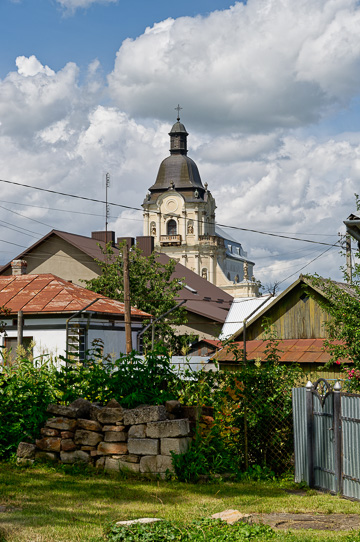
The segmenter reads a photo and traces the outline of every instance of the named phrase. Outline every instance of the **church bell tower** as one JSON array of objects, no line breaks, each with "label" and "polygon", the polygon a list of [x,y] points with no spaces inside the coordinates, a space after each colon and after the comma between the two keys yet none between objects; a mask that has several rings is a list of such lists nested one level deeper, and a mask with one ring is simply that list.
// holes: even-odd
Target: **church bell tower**
[{"label": "church bell tower", "polygon": [[[225,266],[230,265],[227,255],[227,239],[215,232],[215,200],[208,188],[207,182],[203,185],[196,163],[187,156],[187,138],[189,134],[180,119],[179,113],[181,108],[178,106],[177,120],[170,130],[170,156],[164,159],[160,165],[155,183],[151,186],[142,206],[144,210],[144,222],[143,235],[154,236],[155,251],[165,253],[207,280],[234,295],[235,276],[238,282],[245,278],[248,284],[244,297],[256,295],[255,282],[248,279],[252,274],[253,262],[248,262],[241,252],[241,245],[235,241],[232,245],[238,245],[238,251],[237,274]],[[246,263],[244,275],[244,261]],[[233,280],[231,274],[235,275]]]}]

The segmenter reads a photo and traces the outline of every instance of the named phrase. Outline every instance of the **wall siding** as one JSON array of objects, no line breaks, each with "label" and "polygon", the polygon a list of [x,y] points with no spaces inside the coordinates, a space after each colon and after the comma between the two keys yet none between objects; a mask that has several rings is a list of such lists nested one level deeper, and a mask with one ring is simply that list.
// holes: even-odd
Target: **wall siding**
[{"label": "wall siding", "polygon": [[[308,297],[305,302],[300,298],[304,293],[304,289],[299,285],[272,308],[267,310],[266,314],[278,335],[282,339],[299,339],[322,338],[327,338],[327,334],[323,324],[329,320],[329,316],[323,311],[318,302],[319,295],[316,294],[317,298]],[[247,328],[247,340],[261,339],[265,338],[263,325],[265,322],[265,318],[260,318]]]}]

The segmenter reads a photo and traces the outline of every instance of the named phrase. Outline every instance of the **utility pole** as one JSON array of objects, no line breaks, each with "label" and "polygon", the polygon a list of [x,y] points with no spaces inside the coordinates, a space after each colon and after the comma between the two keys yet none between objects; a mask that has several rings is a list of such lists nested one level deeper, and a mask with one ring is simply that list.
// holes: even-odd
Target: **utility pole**
[{"label": "utility pole", "polygon": [[107,238],[108,222],[110,213],[109,209],[108,200],[108,189],[110,186],[110,173],[106,173],[106,197],[105,222],[106,242],[107,244]]},{"label": "utility pole", "polygon": [[346,249],[346,269],[347,281],[350,285],[352,282],[352,271],[351,250],[351,237],[349,233],[347,231],[346,235],[346,239],[345,243]]},{"label": "utility pole", "polygon": [[124,316],[125,320],[126,349],[127,354],[131,353],[132,349],[131,321],[131,314],[130,293],[129,270],[129,248],[126,243],[123,248],[123,266],[124,288],[124,308],[125,312]]},{"label": "utility pole", "polygon": [[17,320],[17,347],[22,346],[23,342],[23,313],[20,309],[20,311],[18,311]]}]

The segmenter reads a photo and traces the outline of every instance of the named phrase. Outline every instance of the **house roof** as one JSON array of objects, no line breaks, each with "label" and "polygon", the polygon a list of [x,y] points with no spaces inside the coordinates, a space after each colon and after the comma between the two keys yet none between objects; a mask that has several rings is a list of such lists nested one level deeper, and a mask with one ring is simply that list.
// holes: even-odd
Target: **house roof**
[{"label": "house roof", "polygon": [[[89,311],[103,314],[124,315],[124,303],[116,301],[71,283],[52,274],[27,274],[16,276],[0,276],[0,305],[10,309],[11,313],[16,313],[21,310],[27,314],[76,312],[84,309],[93,301]],[[150,315],[136,308],[131,308],[131,317],[140,319],[149,317]]]},{"label": "house roof", "polygon": [[[190,312],[212,320],[217,323],[224,323],[233,298],[233,297],[184,266],[177,262],[172,277],[179,278],[184,284],[197,291],[197,295],[185,288],[179,291],[179,301],[186,299],[185,308]],[[104,255],[100,247],[104,247],[105,243],[93,238],[61,231],[59,230],[52,230],[46,235],[30,247],[13,259],[26,259],[26,255],[39,246],[52,236],[57,236],[72,245],[92,259],[104,260]],[[158,253],[158,261],[163,264],[167,263],[170,259],[166,254]],[[5,272],[11,265],[11,261],[0,269],[0,273]],[[117,255],[119,252],[117,248],[113,247],[114,254]]]},{"label": "house roof", "polygon": [[[330,361],[330,354],[324,351],[324,343],[325,339],[287,339],[285,340],[280,340],[278,345],[279,353],[279,362],[284,363],[315,363],[324,364]],[[242,352],[245,344],[242,341],[233,343],[230,347],[225,347],[214,355],[212,359],[220,362],[232,362],[241,361]],[[258,359],[264,361],[265,357],[266,340],[251,340],[246,342],[246,347],[247,359]],[[238,359],[234,353],[234,347],[238,352]],[[345,359],[344,362],[351,363],[349,359]]]},{"label": "house roof", "polygon": [[[105,243],[96,239],[82,235],[70,233],[54,229],[40,239],[13,259],[26,259],[26,255],[42,244],[52,236],[56,236],[72,245],[91,258],[91,260],[97,259],[102,260],[104,257],[101,247],[105,248]],[[11,261],[10,261],[0,269],[1,274],[11,267]],[[118,249],[113,246],[114,253],[118,254]]]},{"label": "house roof", "polygon": [[265,296],[250,298],[234,298],[232,304],[228,313],[220,335],[221,339],[226,339],[234,335],[243,325],[244,319],[249,317],[252,313],[255,318],[256,313],[263,308],[263,309],[272,302],[274,298],[270,296]]},{"label": "house roof", "polygon": [[[182,288],[179,292],[179,300],[187,299],[187,301],[185,305],[186,309],[191,312],[210,319],[218,323],[225,323],[226,316],[231,305],[233,297],[222,290],[191,270],[177,262],[172,278],[178,278],[184,284],[197,292],[197,293],[190,291],[186,288]],[[171,258],[163,253],[158,253],[158,262],[165,264],[169,262]]]}]

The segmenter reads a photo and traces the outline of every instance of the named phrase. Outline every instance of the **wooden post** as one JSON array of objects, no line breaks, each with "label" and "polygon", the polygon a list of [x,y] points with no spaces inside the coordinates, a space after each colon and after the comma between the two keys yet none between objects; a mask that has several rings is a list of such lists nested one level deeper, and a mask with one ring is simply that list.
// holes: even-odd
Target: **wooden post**
[{"label": "wooden post", "polygon": [[124,306],[125,312],[124,316],[125,320],[126,349],[127,354],[131,353],[132,349],[131,321],[131,313],[130,294],[129,271],[129,248],[126,243],[123,248],[123,267],[124,289]]},{"label": "wooden post", "polygon": [[309,380],[306,386],[306,408],[307,416],[306,422],[307,434],[307,448],[308,470],[308,484],[310,488],[314,487],[314,475],[313,452],[313,392],[313,384]]},{"label": "wooden post", "polygon": [[350,285],[352,282],[352,272],[351,251],[351,237],[349,233],[346,233],[346,269],[347,281]]},{"label": "wooden post", "polygon": [[341,451],[342,437],[341,409],[341,385],[339,381],[337,381],[333,389],[333,420],[334,440],[335,462],[335,490],[338,494],[342,492],[342,455]]},{"label": "wooden post", "polygon": [[17,320],[17,347],[22,346],[23,342],[23,313],[20,309],[20,311],[18,311]]}]

